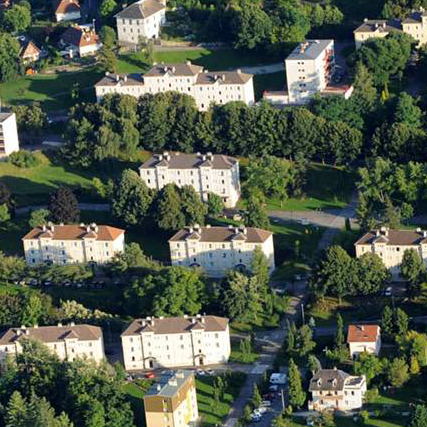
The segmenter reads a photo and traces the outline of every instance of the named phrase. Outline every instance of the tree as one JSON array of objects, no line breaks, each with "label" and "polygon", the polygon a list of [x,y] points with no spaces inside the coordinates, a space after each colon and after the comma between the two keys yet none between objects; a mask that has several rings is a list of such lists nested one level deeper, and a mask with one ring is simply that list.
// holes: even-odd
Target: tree
[{"label": "tree", "polygon": [[47,124],[47,116],[45,112],[37,105],[25,106],[26,105],[14,106],[13,111],[16,115],[16,119],[19,132],[24,132],[33,135],[41,135],[42,131],[43,131]]},{"label": "tree", "polygon": [[424,263],[418,253],[415,249],[408,249],[404,251],[402,261],[400,267],[400,273],[403,279],[407,281],[407,290],[410,295],[416,295],[420,290],[420,286],[425,276],[426,271]]},{"label": "tree", "polygon": [[25,267],[25,261],[20,257],[11,256],[7,256],[0,252],[0,279],[7,281],[11,279],[13,276],[17,276],[21,275],[24,271]]},{"label": "tree", "polygon": [[4,82],[12,80],[16,78],[22,71],[22,66],[20,60],[19,54],[21,49],[19,42],[10,34],[6,32],[0,32],[0,82]]},{"label": "tree", "polygon": [[80,213],[77,198],[69,187],[60,186],[55,192],[51,193],[50,198],[48,209],[50,213],[50,217],[53,222],[58,223],[75,223],[79,221]]},{"label": "tree", "polygon": [[4,224],[9,221],[11,217],[10,216],[9,210],[7,205],[6,206],[6,203],[0,205],[0,225]]},{"label": "tree", "polygon": [[407,314],[401,308],[397,308],[394,315],[394,320],[396,335],[399,336],[403,336],[407,334],[409,320]]},{"label": "tree", "polygon": [[357,375],[366,375],[367,381],[368,382],[378,376],[383,370],[383,366],[379,358],[374,354],[362,352],[354,364],[354,373]]},{"label": "tree", "polygon": [[152,196],[151,192],[145,183],[134,170],[125,169],[122,174],[114,189],[112,200],[112,212],[114,216],[122,221],[126,225],[130,226],[141,225],[145,218],[147,217],[148,211],[152,201]]},{"label": "tree", "polygon": [[421,109],[416,105],[413,97],[406,92],[401,92],[397,100],[395,111],[393,119],[393,122],[402,122],[414,127],[420,127],[423,114]]},{"label": "tree", "polygon": [[369,252],[358,258],[359,281],[357,283],[357,294],[367,295],[376,293],[383,289],[390,279],[390,274],[380,257],[376,254]]},{"label": "tree", "polygon": [[106,25],[103,25],[99,33],[100,39],[102,43],[107,49],[111,50],[115,47],[117,38],[116,34],[113,28],[110,27]]},{"label": "tree", "polygon": [[257,408],[260,407],[262,402],[262,397],[259,391],[257,384],[255,383],[253,387],[252,402],[252,403],[256,409]]},{"label": "tree", "polygon": [[183,185],[180,190],[181,207],[185,220],[185,224],[190,225],[203,225],[207,211],[206,205],[202,202],[199,194],[195,190],[193,186],[189,185]]},{"label": "tree", "polygon": [[411,356],[410,361],[410,374],[414,376],[419,374],[420,370],[420,368],[418,360],[416,356]]},{"label": "tree", "polygon": [[3,13],[0,24],[4,30],[13,33],[24,31],[30,25],[31,21],[31,11],[27,8],[19,4],[15,4],[10,8],[4,10]]},{"label": "tree", "polygon": [[263,229],[268,229],[270,225],[264,203],[258,198],[254,196],[250,196],[246,203],[246,209],[244,214],[244,218],[246,226],[251,227],[255,227]]},{"label": "tree", "polygon": [[286,350],[288,354],[293,354],[293,353],[295,349],[295,336],[296,328],[294,323],[290,324],[288,319],[287,321],[287,325],[286,332],[287,330],[286,341]]},{"label": "tree", "polygon": [[311,354],[309,354],[308,357],[308,368],[312,374],[313,375],[318,371],[322,369],[321,364],[319,360],[315,355]]},{"label": "tree", "polygon": [[118,68],[118,61],[116,56],[114,52],[111,47],[107,46],[105,46],[100,49],[99,54],[99,62],[102,69],[106,72],[116,73]]},{"label": "tree", "polygon": [[263,252],[260,245],[255,247],[257,248],[254,249],[250,265],[250,269],[253,276],[257,281],[262,298],[265,298],[266,294],[268,293],[269,287],[270,265],[267,258]]},{"label": "tree", "polygon": [[417,404],[413,410],[411,416],[410,422],[409,425],[411,427],[427,427],[427,407],[424,405]]},{"label": "tree", "polygon": [[412,330],[403,335],[398,336],[396,340],[402,353],[406,355],[407,359],[411,361],[411,367],[412,365],[412,358],[415,357],[419,365],[423,366],[427,365],[427,335]]},{"label": "tree", "polygon": [[159,228],[166,230],[177,230],[183,228],[186,224],[186,220],[182,208],[179,188],[175,184],[171,183],[164,186],[157,194],[153,202],[154,218]]},{"label": "tree", "polygon": [[110,16],[112,12],[116,9],[117,5],[117,3],[113,0],[102,0],[102,1],[99,7],[99,11],[101,15],[104,19]]},{"label": "tree", "polygon": [[337,320],[337,329],[335,337],[335,346],[339,348],[345,345],[344,326],[343,320],[341,315],[342,314],[338,313],[336,318]]},{"label": "tree", "polygon": [[377,101],[378,96],[377,89],[375,88],[372,76],[365,65],[361,61],[356,64],[355,80],[354,78],[354,84],[353,100],[357,106],[358,111],[365,114],[373,110]]},{"label": "tree", "polygon": [[289,364],[289,368],[288,372],[289,380],[289,402],[293,408],[300,408],[304,404],[306,397],[306,393],[303,391],[301,379],[301,375],[298,367],[295,363],[291,357]]},{"label": "tree", "polygon": [[12,201],[10,191],[6,185],[2,182],[0,180],[0,205],[5,204],[10,208],[12,207]]},{"label": "tree", "polygon": [[405,358],[394,358],[392,362],[389,365],[387,372],[387,378],[390,383],[393,387],[400,387],[409,380],[408,366],[404,359]]},{"label": "tree", "polygon": [[393,334],[394,326],[393,315],[393,311],[389,306],[385,306],[382,312],[381,323],[381,330],[384,334],[386,336],[390,338]]},{"label": "tree", "polygon": [[28,222],[30,227],[35,228],[43,225],[47,223],[47,220],[50,214],[49,210],[45,209],[38,209],[31,212],[30,218]]},{"label": "tree", "polygon": [[309,353],[314,349],[316,345],[312,338],[313,338],[313,333],[311,329],[308,325],[304,324],[296,331],[295,338],[295,348],[294,352],[298,357],[303,357]]},{"label": "tree", "polygon": [[220,196],[214,193],[209,193],[207,208],[207,213],[209,217],[214,218],[220,216],[223,212],[225,208],[224,202]]}]

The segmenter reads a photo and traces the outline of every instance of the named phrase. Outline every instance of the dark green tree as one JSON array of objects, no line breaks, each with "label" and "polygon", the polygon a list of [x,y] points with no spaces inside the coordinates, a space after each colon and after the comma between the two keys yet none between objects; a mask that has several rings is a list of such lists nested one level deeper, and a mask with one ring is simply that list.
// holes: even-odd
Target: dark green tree
[{"label": "dark green tree", "polygon": [[224,202],[220,196],[214,193],[210,193],[208,198],[207,207],[207,213],[209,217],[214,218],[219,217],[223,212],[225,208]]},{"label": "dark green tree", "polygon": [[344,325],[342,317],[340,313],[338,313],[336,317],[337,331],[336,330],[335,341],[335,346],[339,348],[340,348],[345,345]]},{"label": "dark green tree", "polygon": [[159,228],[166,230],[177,230],[183,228],[186,224],[186,219],[183,212],[181,204],[180,190],[176,185],[171,183],[164,186],[157,194],[153,203],[153,212],[154,218]]},{"label": "dark green tree", "polygon": [[117,38],[116,33],[114,29],[108,26],[105,25],[101,27],[99,34],[99,35],[103,45],[107,47],[107,49],[112,49],[115,47]]},{"label": "dark green tree", "polygon": [[358,260],[359,280],[356,284],[357,288],[356,292],[363,295],[367,295],[375,293],[383,289],[390,279],[390,275],[381,258],[377,254],[369,253],[364,253]]},{"label": "dark green tree", "polygon": [[384,334],[386,337],[391,338],[393,334],[394,326],[393,314],[393,310],[388,306],[389,305],[385,306],[382,312],[381,323],[381,330]]},{"label": "dark green tree", "polygon": [[31,11],[27,8],[19,4],[14,4],[13,6],[3,11],[0,23],[1,27],[6,31],[11,33],[15,33],[20,31],[24,31],[30,25],[31,21]]},{"label": "dark green tree", "polygon": [[387,372],[387,378],[390,383],[393,387],[400,387],[409,380],[408,366],[404,358],[394,358],[389,364]]},{"label": "dark green tree", "polygon": [[262,397],[260,393],[259,389],[256,383],[255,383],[253,387],[253,391],[252,398],[251,400],[254,407],[257,408],[261,405],[262,401]]},{"label": "dark green tree", "polygon": [[409,320],[408,315],[401,308],[397,308],[394,314],[394,320],[396,335],[399,336],[405,336],[408,330]]},{"label": "dark green tree", "polygon": [[266,209],[264,204],[262,200],[255,196],[250,196],[246,203],[246,209],[244,214],[244,218],[246,226],[251,227],[255,227],[263,229],[268,229],[270,225]]},{"label": "dark green tree", "polygon": [[364,353],[360,354],[359,358],[355,362],[353,367],[355,375],[360,375],[365,374],[368,382],[369,382],[383,372],[383,365],[378,357],[374,354],[364,352]]},{"label": "dark green tree", "polygon": [[420,404],[416,405],[412,412],[409,426],[412,427],[427,427],[427,407],[424,405]]},{"label": "dark green tree", "polygon": [[189,185],[185,185],[181,187],[180,192],[181,207],[185,220],[185,225],[203,225],[205,221],[205,217],[207,213],[207,209],[205,204],[201,200],[200,195],[195,191],[194,187]]},{"label": "dark green tree", "polygon": [[409,294],[413,296],[418,294],[421,289],[421,284],[425,277],[426,271],[424,263],[418,253],[415,249],[406,249],[403,255],[402,262],[400,266],[400,273],[403,279],[407,281],[407,290]]},{"label": "dark green tree", "polygon": [[289,402],[293,408],[298,408],[302,407],[304,403],[306,398],[306,394],[302,388],[301,375],[298,367],[295,363],[291,357],[289,364],[289,368],[288,372],[289,380]]},{"label": "dark green tree", "polygon": [[67,223],[65,224],[75,223],[79,221],[80,214],[80,210],[78,206],[78,202],[76,197],[69,187],[60,186],[55,192],[51,193],[49,202],[48,209],[50,213],[50,219],[55,223]]},{"label": "dark green tree", "polygon": [[12,80],[16,78],[22,71],[22,67],[19,55],[21,49],[19,43],[12,35],[7,32],[0,32],[0,82],[4,82]]}]

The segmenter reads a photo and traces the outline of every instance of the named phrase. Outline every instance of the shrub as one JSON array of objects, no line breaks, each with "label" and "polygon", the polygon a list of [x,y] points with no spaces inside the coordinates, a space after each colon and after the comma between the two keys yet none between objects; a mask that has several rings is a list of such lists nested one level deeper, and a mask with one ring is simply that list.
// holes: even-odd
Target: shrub
[{"label": "shrub", "polygon": [[23,150],[20,151],[11,153],[9,157],[9,162],[16,166],[20,168],[29,168],[37,166],[40,164],[40,159],[33,153],[29,151]]}]

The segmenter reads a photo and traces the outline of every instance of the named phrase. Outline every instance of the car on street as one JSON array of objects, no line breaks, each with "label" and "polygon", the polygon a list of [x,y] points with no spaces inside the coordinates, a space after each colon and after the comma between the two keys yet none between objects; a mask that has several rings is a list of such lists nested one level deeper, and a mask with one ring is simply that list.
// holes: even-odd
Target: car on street
[{"label": "car on street", "polygon": [[251,416],[251,421],[254,422],[260,422],[262,418],[262,416],[261,415],[256,413],[252,413]]},{"label": "car on street", "polygon": [[213,369],[208,369],[207,368],[206,373],[211,376],[215,375],[215,373]]},{"label": "car on street", "polygon": [[263,400],[261,403],[261,407],[266,407],[264,408],[271,407],[272,404],[270,400]]},{"label": "car on street", "polygon": [[270,385],[269,387],[269,391],[274,392],[278,391],[279,390],[279,386],[277,385]]},{"label": "car on street", "polygon": [[155,377],[154,372],[149,372],[144,375],[145,377],[145,378],[149,379],[153,379]]},{"label": "car on street", "polygon": [[387,287],[384,292],[384,295],[387,296],[392,296],[392,287]]},{"label": "car on street", "polygon": [[205,371],[201,369],[197,369],[196,372],[196,376],[202,376],[206,375]]},{"label": "car on street", "polygon": [[307,218],[301,218],[300,223],[302,225],[309,225],[309,222]]},{"label": "car on street", "polygon": [[253,414],[257,414],[261,416],[267,412],[267,408],[262,406],[258,407],[260,408],[254,409]]}]

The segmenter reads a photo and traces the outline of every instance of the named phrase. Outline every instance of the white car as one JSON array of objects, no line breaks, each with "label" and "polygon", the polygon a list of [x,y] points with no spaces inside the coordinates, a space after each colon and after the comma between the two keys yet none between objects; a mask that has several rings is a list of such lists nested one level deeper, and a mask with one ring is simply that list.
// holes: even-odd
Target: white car
[{"label": "white car", "polygon": [[265,400],[261,402],[261,407],[268,408],[266,407],[271,407],[272,404],[271,401],[267,400]]},{"label": "white car", "polygon": [[307,218],[303,218],[300,220],[300,224],[303,225],[308,225],[310,224]]},{"label": "white car", "polygon": [[392,287],[387,287],[384,292],[384,295],[387,296],[392,296]]},{"label": "white car", "polygon": [[253,411],[253,414],[259,414],[257,415],[261,416],[267,412],[267,408],[262,406],[258,408]]}]

